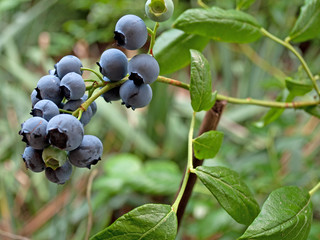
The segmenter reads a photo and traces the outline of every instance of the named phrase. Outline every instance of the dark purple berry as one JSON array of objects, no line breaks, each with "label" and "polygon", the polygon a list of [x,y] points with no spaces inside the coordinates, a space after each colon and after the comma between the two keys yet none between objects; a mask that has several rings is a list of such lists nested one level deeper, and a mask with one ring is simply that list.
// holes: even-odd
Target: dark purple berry
[{"label": "dark purple berry", "polygon": [[152,98],[152,90],[149,84],[136,85],[133,81],[129,80],[120,86],[120,96],[122,100],[124,105],[128,108],[132,108],[133,109],[137,108],[141,108],[149,104]]},{"label": "dark purple berry", "polygon": [[70,151],[75,149],[81,144],[84,133],[83,125],[77,118],[71,115],[67,114],[61,114],[54,117],[48,122],[47,131],[48,138],[50,143],[54,146],[62,150]]},{"label": "dark purple berry", "polygon": [[119,45],[129,50],[135,50],[140,48],[146,43],[148,36],[148,31],[146,26],[143,20],[139,17],[138,16],[129,14],[124,16],[120,18],[116,24],[114,34],[114,39],[117,41],[118,45]]},{"label": "dark purple berry", "polygon": [[34,172],[41,172],[45,170],[46,166],[42,158],[42,150],[36,150],[29,146],[28,145],[25,149],[23,154],[22,157],[26,167],[27,168]]},{"label": "dark purple berry", "polygon": [[40,117],[32,117],[27,120],[23,123],[21,125],[21,129],[18,133],[23,136],[22,141],[24,141],[27,145],[32,147],[33,148],[38,150],[42,150],[43,149],[49,145],[47,139],[46,130],[48,122],[44,119]]},{"label": "dark purple berry", "polygon": [[31,115],[41,117],[48,121],[53,117],[56,115],[60,114],[58,106],[53,102],[50,100],[39,100],[34,106],[31,112]]},{"label": "dark purple berry", "polygon": [[81,70],[82,64],[80,60],[80,59],[75,56],[71,55],[66,55],[68,56],[64,56],[55,66],[57,76],[61,79],[67,74],[71,72],[74,72],[80,75],[82,75],[82,71]]},{"label": "dark purple berry", "polygon": [[63,165],[55,169],[55,170],[49,167],[48,166],[45,170],[45,174],[48,180],[54,183],[60,184],[64,184],[68,179],[69,181],[72,171],[72,165],[68,162],[70,161],[66,161]]},{"label": "dark purple berry", "polygon": [[100,139],[95,136],[91,135],[84,135],[82,142],[78,148],[74,150],[69,152],[69,160],[74,166],[84,168],[82,167],[86,167],[90,169],[91,165],[95,165],[101,158],[103,150],[103,146],[100,140]]}]

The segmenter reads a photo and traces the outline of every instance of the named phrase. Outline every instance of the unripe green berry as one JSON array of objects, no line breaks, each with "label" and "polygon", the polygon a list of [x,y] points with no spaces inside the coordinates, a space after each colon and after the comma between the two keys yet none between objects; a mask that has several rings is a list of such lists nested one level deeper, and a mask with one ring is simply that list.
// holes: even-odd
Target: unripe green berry
[{"label": "unripe green berry", "polygon": [[145,11],[148,17],[149,18],[154,21],[157,22],[162,22],[167,20],[172,16],[174,9],[174,5],[172,0],[148,0],[145,5]]}]

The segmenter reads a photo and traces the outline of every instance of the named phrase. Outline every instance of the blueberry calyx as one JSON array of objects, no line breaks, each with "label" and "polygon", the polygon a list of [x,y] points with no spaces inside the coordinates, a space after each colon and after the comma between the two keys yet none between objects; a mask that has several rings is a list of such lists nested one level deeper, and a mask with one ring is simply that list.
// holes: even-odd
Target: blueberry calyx
[{"label": "blueberry calyx", "polygon": [[70,99],[71,94],[69,89],[68,88],[64,86],[60,86],[60,90],[63,95],[64,95],[66,99]]},{"label": "blueberry calyx", "polygon": [[138,73],[132,72],[129,77],[130,80],[134,80],[133,81],[136,86],[140,86],[140,85],[144,84],[144,80],[143,79]]},{"label": "blueberry calyx", "polygon": [[57,129],[53,129],[48,132],[48,138],[50,139],[50,143],[55,146],[61,149],[65,149],[67,147],[68,135],[65,133],[59,131],[59,129],[55,128]]},{"label": "blueberry calyx", "polygon": [[124,46],[125,44],[125,38],[124,34],[121,33],[117,31],[114,31],[114,38],[119,46]]},{"label": "blueberry calyx", "polygon": [[37,86],[35,89],[37,94],[36,93],[36,98],[40,99],[41,100],[42,100],[41,93],[40,94],[40,90]]}]

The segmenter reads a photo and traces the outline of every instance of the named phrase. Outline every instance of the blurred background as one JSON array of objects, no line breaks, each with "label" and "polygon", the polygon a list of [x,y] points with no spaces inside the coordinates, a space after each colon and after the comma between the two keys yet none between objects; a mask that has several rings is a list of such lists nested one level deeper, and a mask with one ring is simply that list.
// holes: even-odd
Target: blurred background
[{"label": "blurred background", "polygon": [[[30,117],[31,104],[30,95],[40,77],[47,74],[57,61],[65,55],[72,54],[78,56],[85,67],[97,69],[96,63],[104,50],[116,46],[113,40],[114,25],[123,14],[135,14],[144,19],[148,27],[152,28],[153,24],[144,14],[144,0],[68,0],[0,0],[0,239],[85,239],[89,219],[92,219],[91,235],[101,230],[123,214],[140,205],[151,202],[171,204],[178,189],[187,158],[187,135],[192,111],[188,92],[160,83],[152,84],[154,98],[148,107],[134,111],[124,108],[119,102],[107,103],[101,98],[97,100],[98,112],[85,128],[86,134],[97,135],[104,143],[103,159],[91,169],[74,169],[72,178],[66,184],[57,186],[46,179],[43,173],[33,173],[27,170],[21,158],[25,145],[18,134],[21,123]],[[238,172],[251,189],[261,206],[271,191],[283,185],[295,185],[310,189],[320,180],[320,133],[319,120],[299,110],[287,110],[275,121],[262,128],[261,119],[269,110],[261,107],[228,104],[218,129],[225,134],[224,142],[217,158],[206,160],[204,164],[226,166]],[[246,98],[275,99],[283,91],[278,77],[302,75],[297,59],[282,47],[268,39],[263,38],[257,42],[249,45],[228,44],[211,41],[204,50],[212,69],[214,88],[224,95]],[[236,239],[245,230],[244,226],[237,223],[220,208],[218,203],[201,184],[197,184],[186,211],[185,218],[177,239],[222,240]],[[247,11],[256,17],[265,28],[281,38],[287,36],[304,1],[257,0]],[[303,54],[315,75],[320,73],[320,39],[296,45]],[[196,0],[175,1],[175,13],[172,19],[160,25],[159,34],[171,28],[174,19],[187,8],[198,6]],[[314,221],[309,239],[320,239],[320,193],[311,198],[314,202]],[[189,67],[166,75],[184,82],[189,82]],[[226,9],[235,7],[235,0],[203,1],[210,6],[215,5]],[[92,74],[85,72],[84,78],[95,78]],[[126,51],[128,58],[138,52]],[[204,114],[198,114],[198,127]],[[91,203],[91,211],[88,202],[89,198]],[[147,45],[141,52],[147,51]]]}]

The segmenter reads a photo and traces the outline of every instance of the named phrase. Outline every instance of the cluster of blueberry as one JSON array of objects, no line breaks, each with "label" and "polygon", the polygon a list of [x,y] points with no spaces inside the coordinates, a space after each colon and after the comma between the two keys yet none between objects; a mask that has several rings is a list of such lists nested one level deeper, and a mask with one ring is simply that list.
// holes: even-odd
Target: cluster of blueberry
[{"label": "cluster of blueberry", "polygon": [[[154,57],[148,54],[140,54],[135,56],[129,61],[124,53],[118,49],[112,48],[107,50],[102,54],[99,62],[97,62],[98,65],[105,81],[116,82],[121,80],[129,74],[128,79],[125,83],[118,87],[112,89],[103,94],[105,101],[109,102],[121,99],[123,104],[128,108],[140,108],[148,105],[152,98],[152,90],[149,84],[150,84],[156,80],[160,71],[158,63]],[[135,50],[141,48],[146,43],[148,36],[148,30],[143,20],[137,16],[133,15],[125,15],[118,20],[115,27],[115,39],[119,45],[129,50]]]},{"label": "cluster of blueberry", "polygon": [[[86,87],[85,83],[82,77],[81,62],[77,57],[69,55],[62,58],[55,66],[54,70],[49,71],[49,75],[44,76],[39,80],[35,89],[31,94],[32,108],[31,113],[32,117],[22,123],[19,133],[23,137],[22,139],[27,145],[22,156],[27,168],[35,172],[40,172],[45,171],[45,175],[50,181],[61,184],[68,180],[72,172],[72,166],[89,168],[101,159],[103,148],[101,141],[97,137],[90,135],[84,135],[84,127],[95,113],[97,109],[95,102],[92,103],[86,111],[84,111],[79,120],[71,114],[63,114],[59,113],[71,113],[77,109],[84,103],[88,96],[85,95]],[[60,167],[61,160],[65,162]]]},{"label": "cluster of blueberry", "polygon": [[[72,171],[72,166],[89,168],[100,160],[103,150],[103,146],[99,138],[92,135],[84,135],[84,127],[98,110],[94,101],[85,110],[83,105],[88,99],[85,82],[82,76],[82,63],[77,57],[69,55],[62,58],[48,74],[40,79],[31,95],[32,108],[31,113],[32,117],[22,123],[19,133],[27,146],[22,156],[27,168],[35,172],[40,172],[44,171],[47,178],[54,183],[63,184],[70,178]],[[156,59],[148,54],[138,54],[128,61],[125,54],[120,49],[112,48],[103,52],[98,63],[105,84],[127,79],[124,83],[102,94],[106,102],[121,100],[126,107],[134,109],[146,106],[152,100],[152,90],[149,84],[155,81],[158,77],[160,69]],[[115,39],[118,45],[129,50],[136,50],[144,46],[148,37],[148,30],[143,20],[136,15],[126,15],[119,19],[115,27]],[[172,15],[173,9],[172,0],[160,1],[147,0],[145,9],[148,17],[157,22],[166,20]]]}]

